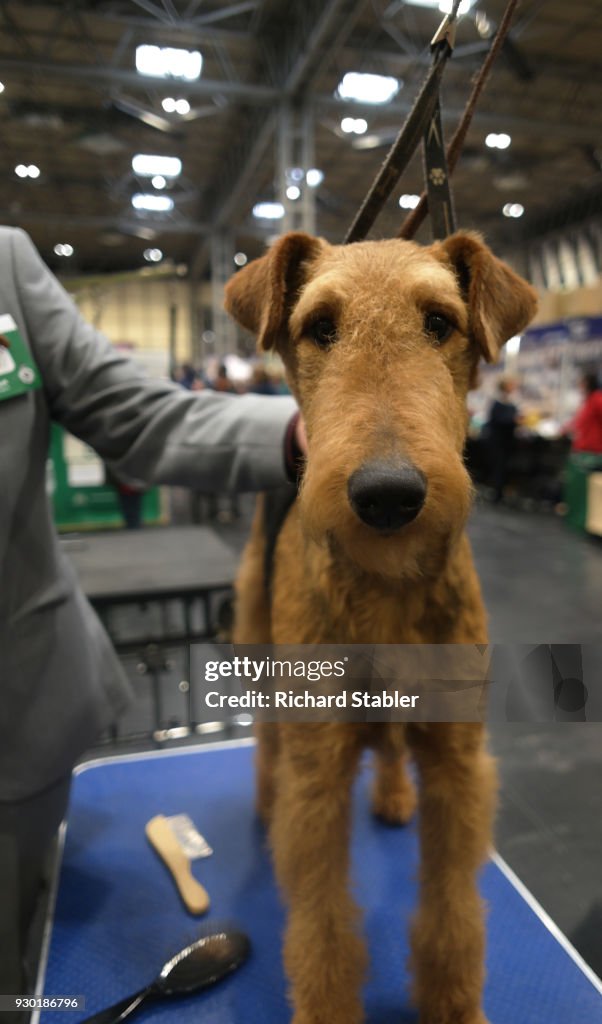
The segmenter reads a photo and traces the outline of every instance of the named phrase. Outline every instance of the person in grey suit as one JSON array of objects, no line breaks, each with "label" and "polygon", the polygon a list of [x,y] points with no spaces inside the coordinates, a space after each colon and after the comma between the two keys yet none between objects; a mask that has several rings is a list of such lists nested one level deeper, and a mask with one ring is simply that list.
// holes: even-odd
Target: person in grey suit
[{"label": "person in grey suit", "polygon": [[[294,449],[296,405],[292,399],[185,392],[169,382],[146,379],[138,368],[81,318],[73,302],[42,261],[28,236],[22,230],[4,227],[0,229],[0,322],[14,322],[32,369],[23,372],[23,387],[36,376],[41,386],[8,397],[0,394],[0,992],[21,992],[21,960],[44,855],[65,811],[72,765],[99,732],[123,710],[128,700],[128,685],[106,633],[79,588],[72,569],[58,546],[45,484],[50,424],[54,420],[95,449],[116,477],[133,485],[175,484],[208,491],[256,491],[285,483],[285,436]],[[10,333],[0,353],[10,353]]]}]

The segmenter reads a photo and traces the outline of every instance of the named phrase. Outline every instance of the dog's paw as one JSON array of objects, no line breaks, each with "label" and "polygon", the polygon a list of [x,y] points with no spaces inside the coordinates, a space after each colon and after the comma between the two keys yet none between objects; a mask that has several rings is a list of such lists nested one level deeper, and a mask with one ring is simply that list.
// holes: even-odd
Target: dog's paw
[{"label": "dog's paw", "polygon": [[375,790],[373,794],[372,805],[373,814],[379,819],[390,825],[398,826],[405,825],[410,821],[415,812],[417,804],[417,794],[414,786],[409,780],[403,789],[382,791]]}]

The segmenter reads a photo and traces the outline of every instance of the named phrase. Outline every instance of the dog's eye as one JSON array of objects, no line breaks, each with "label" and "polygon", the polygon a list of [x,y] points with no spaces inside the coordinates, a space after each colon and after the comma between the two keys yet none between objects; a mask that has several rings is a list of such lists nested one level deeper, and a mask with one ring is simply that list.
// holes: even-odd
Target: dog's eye
[{"label": "dog's eye", "polygon": [[427,333],[432,336],[440,343],[448,339],[454,330],[454,325],[443,314],[437,313],[430,313],[425,315],[424,326]]},{"label": "dog's eye", "polygon": [[335,323],[330,318],[320,318],[313,323],[309,329],[309,334],[320,347],[326,348],[333,344],[336,340],[337,332]]}]

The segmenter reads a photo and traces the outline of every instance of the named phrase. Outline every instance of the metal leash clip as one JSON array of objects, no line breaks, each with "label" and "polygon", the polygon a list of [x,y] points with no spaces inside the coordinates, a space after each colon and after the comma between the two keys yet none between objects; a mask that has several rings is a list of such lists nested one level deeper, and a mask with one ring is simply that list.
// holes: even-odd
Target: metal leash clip
[{"label": "metal leash clip", "polygon": [[433,38],[430,45],[432,50],[443,42],[446,42],[450,50],[453,51],[455,44],[457,22],[455,14],[448,14],[443,20]]}]

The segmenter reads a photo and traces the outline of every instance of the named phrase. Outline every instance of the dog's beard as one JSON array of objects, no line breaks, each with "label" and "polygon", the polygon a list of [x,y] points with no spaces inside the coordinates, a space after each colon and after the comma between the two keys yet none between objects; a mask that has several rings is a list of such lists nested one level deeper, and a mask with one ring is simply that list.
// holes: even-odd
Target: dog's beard
[{"label": "dog's beard", "polygon": [[338,564],[345,563],[360,573],[390,581],[409,581],[437,577],[447,561],[456,539],[457,532],[447,532],[437,537],[432,537],[427,545],[415,534],[410,537],[408,527],[388,536],[378,536],[360,525],[355,533],[332,529],[326,530],[321,537],[314,532],[313,539],[319,544],[326,546],[333,561]]},{"label": "dog's beard", "polygon": [[389,534],[380,534],[361,522],[352,509],[346,494],[346,476],[341,474],[326,476],[321,473],[312,473],[310,467],[300,492],[299,507],[304,531],[318,545],[326,548],[337,563],[344,562],[365,574],[393,581],[436,577],[443,569],[466,524],[472,500],[472,486],[462,464],[459,471],[439,476],[431,474],[428,480],[428,497],[424,508],[413,522]]}]

